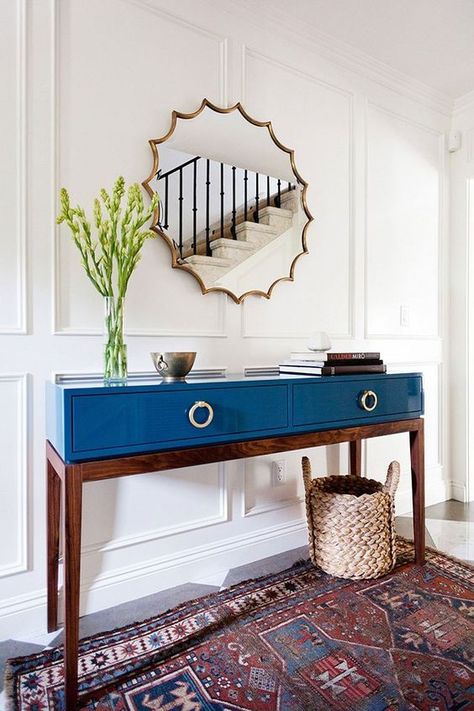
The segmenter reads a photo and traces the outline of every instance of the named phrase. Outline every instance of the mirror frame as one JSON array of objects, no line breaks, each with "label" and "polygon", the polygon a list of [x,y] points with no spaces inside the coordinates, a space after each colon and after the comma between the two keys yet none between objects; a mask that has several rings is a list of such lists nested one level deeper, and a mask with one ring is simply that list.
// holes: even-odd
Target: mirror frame
[{"label": "mirror frame", "polygon": [[170,127],[167,133],[160,137],[148,140],[153,156],[153,165],[149,175],[141,184],[151,198],[157,192],[150,183],[156,178],[159,168],[159,158],[158,145],[167,141],[173,134],[179,120],[190,120],[195,118],[207,108],[221,114],[227,114],[237,110],[245,120],[255,126],[267,129],[270,136],[276,147],[289,155],[292,171],[298,184],[302,186],[301,197],[302,204],[307,220],[302,229],[301,241],[302,251],[297,254],[291,263],[288,276],[280,277],[274,281],[266,292],[261,290],[249,290],[239,296],[224,287],[206,287],[200,276],[194,271],[190,265],[183,263],[178,255],[172,239],[160,228],[159,223],[161,210],[159,204],[154,214],[150,229],[164,239],[170,249],[172,260],[172,268],[180,269],[189,273],[198,281],[202,294],[214,292],[226,293],[235,302],[239,304],[247,297],[252,295],[259,296],[269,299],[276,285],[283,281],[294,281],[294,273],[297,260],[303,255],[309,253],[307,245],[307,230],[309,225],[314,219],[307,206],[306,195],[308,184],[302,177],[296,167],[294,155],[294,150],[287,147],[276,137],[271,121],[259,121],[250,116],[239,102],[229,108],[217,106],[204,97],[197,110],[191,113],[185,113],[173,110]]}]

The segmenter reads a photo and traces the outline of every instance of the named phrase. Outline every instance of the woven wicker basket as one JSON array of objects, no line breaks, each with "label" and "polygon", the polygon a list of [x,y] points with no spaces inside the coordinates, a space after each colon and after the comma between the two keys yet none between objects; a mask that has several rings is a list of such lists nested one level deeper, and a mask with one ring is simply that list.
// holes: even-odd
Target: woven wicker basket
[{"label": "woven wicker basket", "polygon": [[309,536],[309,551],[312,562],[333,576],[354,579],[376,578],[389,572],[395,565],[396,555],[394,520],[394,495],[399,482],[400,464],[394,460],[389,466],[385,485],[375,480],[351,475],[338,475],[312,479],[310,460],[304,456],[302,462]]}]

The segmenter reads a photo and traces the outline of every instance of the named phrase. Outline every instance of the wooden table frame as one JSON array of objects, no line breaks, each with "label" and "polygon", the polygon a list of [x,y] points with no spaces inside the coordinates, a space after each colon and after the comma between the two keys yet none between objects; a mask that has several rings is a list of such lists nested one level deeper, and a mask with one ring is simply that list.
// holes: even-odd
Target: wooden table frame
[{"label": "wooden table frame", "polygon": [[425,551],[424,492],[424,422],[422,418],[387,423],[336,429],[264,439],[121,457],[70,464],[65,463],[48,440],[46,444],[47,472],[47,621],[48,633],[58,629],[58,578],[61,507],[63,513],[64,621],[65,708],[70,711],[78,706],[78,662],[82,493],[82,483],[87,482],[250,457],[273,453],[348,442],[350,446],[350,472],[361,475],[361,440],[379,436],[408,432],[410,441],[411,474],[413,505],[415,557],[416,564],[423,564]]}]

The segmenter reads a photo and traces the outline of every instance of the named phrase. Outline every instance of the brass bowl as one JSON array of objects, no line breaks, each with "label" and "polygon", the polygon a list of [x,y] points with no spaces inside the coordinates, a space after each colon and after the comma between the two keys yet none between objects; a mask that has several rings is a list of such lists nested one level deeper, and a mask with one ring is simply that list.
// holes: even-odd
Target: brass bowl
[{"label": "brass bowl", "polygon": [[192,368],[196,357],[196,352],[150,352],[156,370],[162,377],[165,382],[170,382],[183,381]]}]

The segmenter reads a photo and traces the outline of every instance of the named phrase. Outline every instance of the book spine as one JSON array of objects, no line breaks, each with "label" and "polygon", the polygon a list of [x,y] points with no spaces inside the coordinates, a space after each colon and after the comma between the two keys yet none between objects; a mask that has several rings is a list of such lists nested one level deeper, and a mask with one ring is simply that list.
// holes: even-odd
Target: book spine
[{"label": "book spine", "polygon": [[321,374],[324,375],[353,374],[376,373],[386,373],[386,365],[366,365],[330,366],[326,366],[321,369]]},{"label": "book spine", "polygon": [[351,366],[356,367],[360,365],[382,365],[383,361],[380,359],[365,358],[367,359],[340,359],[333,361],[326,360],[322,365],[345,366]]},{"label": "book spine", "polygon": [[342,352],[338,353],[326,353],[326,359],[329,363],[331,361],[350,360],[348,361],[357,360],[380,360],[380,352]]},{"label": "book spine", "polygon": [[292,360],[283,361],[280,365],[280,367],[295,367],[299,368],[300,367],[309,368],[318,367],[322,367],[326,365],[326,361],[314,361]]},{"label": "book spine", "polygon": [[284,366],[280,366],[279,370],[280,374],[303,375],[322,375],[323,368],[296,368]]}]

